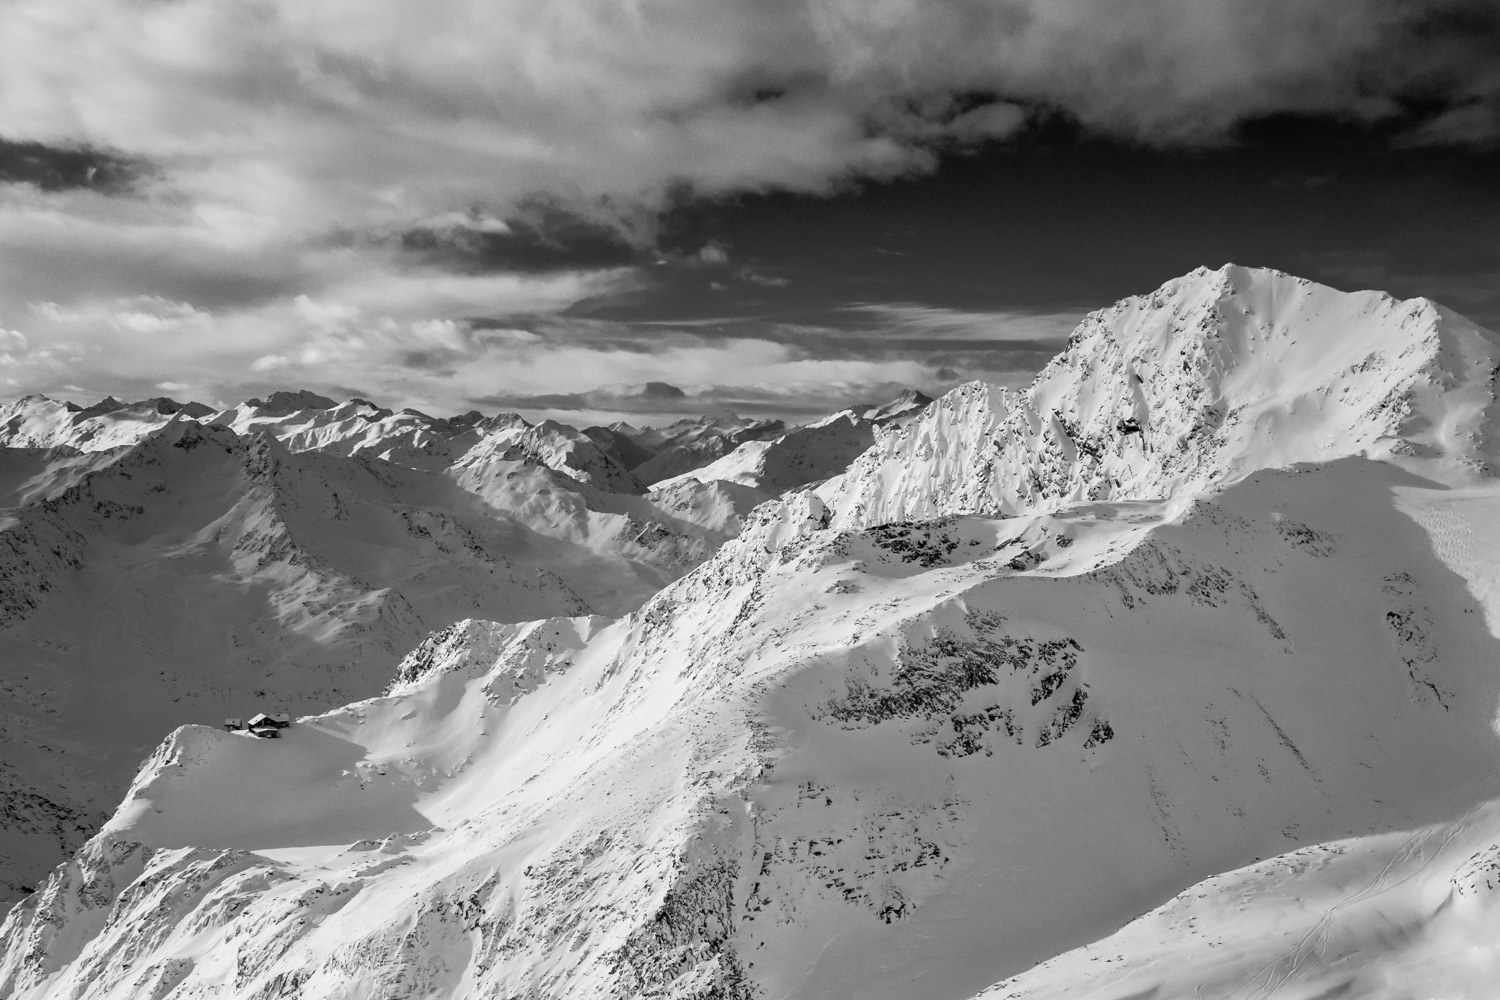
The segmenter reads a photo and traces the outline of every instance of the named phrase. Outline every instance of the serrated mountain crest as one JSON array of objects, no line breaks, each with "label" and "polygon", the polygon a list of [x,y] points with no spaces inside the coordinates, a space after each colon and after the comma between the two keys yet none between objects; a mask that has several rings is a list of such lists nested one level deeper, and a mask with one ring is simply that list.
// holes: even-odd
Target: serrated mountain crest
[{"label": "serrated mountain crest", "polygon": [[820,489],[838,524],[872,524],[957,513],[1015,513],[1089,501],[1160,498],[1229,483],[1257,469],[1363,454],[1404,462],[1441,478],[1492,475],[1491,461],[1500,446],[1492,421],[1500,346],[1494,335],[1425,299],[1401,301],[1379,292],[1345,293],[1276,271],[1226,266],[1216,271],[1200,270],[1086,317],[1064,348],[1023,392],[977,383],[956,388],[898,431],[881,439],[843,475]]}]

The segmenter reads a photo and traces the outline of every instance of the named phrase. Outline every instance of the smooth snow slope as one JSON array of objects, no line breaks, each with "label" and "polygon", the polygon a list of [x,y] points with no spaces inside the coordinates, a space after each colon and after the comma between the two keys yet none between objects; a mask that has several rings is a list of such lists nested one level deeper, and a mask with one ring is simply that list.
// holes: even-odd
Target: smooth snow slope
[{"label": "smooth snow slope", "polygon": [[1491,801],[1450,822],[1303,848],[1272,860],[1205,880],[1108,938],[1063,956],[979,994],[987,1000],[1080,997],[1308,998],[1380,996],[1481,998],[1495,995],[1500,976],[1500,801]]},{"label": "smooth snow slope", "polygon": [[[282,741],[260,743],[200,726],[178,729],[144,768],[112,821],[0,928],[0,992],[16,997],[894,997],[961,998],[1109,933],[1196,882],[1303,846],[1448,822],[1499,795],[1497,541],[1485,518],[1500,502],[1488,461],[1495,339],[1431,304],[1336,293],[1272,272],[1229,269],[1192,275],[1089,319],[1071,349],[1001,416],[970,387],[949,394],[830,483],[757,508],[737,538],[626,619],[563,618],[516,626],[471,621],[440,632],[405,660],[388,695],[298,723]],[[1145,384],[1152,436],[1089,437],[1134,413]]]}]

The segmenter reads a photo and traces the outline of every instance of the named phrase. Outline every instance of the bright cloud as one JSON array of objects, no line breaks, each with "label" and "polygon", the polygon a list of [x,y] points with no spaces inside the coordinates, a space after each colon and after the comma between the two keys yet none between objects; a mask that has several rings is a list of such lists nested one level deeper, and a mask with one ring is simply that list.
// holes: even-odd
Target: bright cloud
[{"label": "bright cloud", "polygon": [[[825,332],[799,343],[783,329],[721,342],[641,327],[614,331],[621,344],[587,344],[536,321],[639,286],[648,262],[630,256],[651,243],[654,213],[674,197],[778,188],[823,193],[852,178],[887,178],[930,169],[944,152],[1014,133],[1035,106],[1064,109],[1093,130],[1153,143],[1214,143],[1245,116],[1285,111],[1327,112],[1369,122],[1394,113],[1408,96],[1453,105],[1424,138],[1458,143],[1493,139],[1500,88],[1493,6],[1485,0],[796,0],[557,0],[464,0],[422,5],[401,0],[11,0],[0,37],[0,161],[0,267],[0,325],[22,339],[0,343],[7,386],[50,385],[64,364],[71,383],[180,384],[217,392],[271,378],[386,388],[403,398],[457,400],[529,381],[532,392],[655,377],[708,384],[825,379],[862,384],[1005,367],[955,344],[983,336],[1041,343],[1056,331],[1012,316],[1006,326],[906,305],[872,307],[855,339]],[[516,236],[516,219],[552,204],[610,232],[580,263],[532,232],[540,267],[444,265],[439,250]],[[951,340],[947,360],[919,360],[901,336]],[[705,244],[696,266],[729,267],[727,248]],[[781,289],[791,280],[740,268],[744,282]],[[427,232],[432,260],[402,243]]]}]

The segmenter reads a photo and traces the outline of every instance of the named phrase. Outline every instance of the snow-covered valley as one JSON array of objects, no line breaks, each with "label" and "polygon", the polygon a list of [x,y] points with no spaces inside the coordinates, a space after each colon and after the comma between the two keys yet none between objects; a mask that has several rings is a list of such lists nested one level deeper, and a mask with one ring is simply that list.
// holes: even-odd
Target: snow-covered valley
[{"label": "snow-covered valley", "polygon": [[[15,761],[11,858],[75,847],[109,781],[119,782],[110,819],[10,913],[0,934],[0,996],[20,998],[450,997],[907,998],[1142,996],[1480,995],[1499,967],[1500,693],[1500,424],[1495,395],[1500,339],[1432,302],[1336,291],[1276,272],[1231,267],[1196,272],[1092,315],[1024,393],[973,383],[891,421],[854,411],[804,428],[677,429],[696,452],[635,453],[603,430],[391,413],[358,401],[272,400],[223,414],[3,411],[4,543],[6,761]],[[305,715],[273,741],[212,725],[253,698]],[[666,441],[623,426],[612,432],[649,451]]]}]

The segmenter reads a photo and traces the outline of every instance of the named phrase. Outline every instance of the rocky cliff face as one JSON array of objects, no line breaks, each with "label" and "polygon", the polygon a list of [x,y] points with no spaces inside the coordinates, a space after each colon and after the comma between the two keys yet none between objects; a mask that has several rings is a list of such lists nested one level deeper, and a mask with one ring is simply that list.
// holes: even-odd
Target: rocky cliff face
[{"label": "rocky cliff face", "polygon": [[[108,824],[8,917],[0,938],[0,993],[30,998],[177,997],[963,997],[1105,935],[1204,878],[1342,837],[1375,836],[1452,820],[1494,795],[1500,637],[1500,490],[1488,467],[1494,337],[1429,304],[1341,294],[1270,272],[1228,270],[1196,274],[1094,316],[1026,394],[964,386],[876,444],[844,475],[741,514],[740,535],[625,617],[456,623],[417,646],[381,695],[299,720],[276,742],[183,726],[146,763]],[[1488,862],[1479,848],[1453,884],[1476,894]],[[483,490],[502,490],[512,470],[493,464]],[[1314,948],[1289,968],[1299,976],[1329,954]],[[1263,890],[1239,879],[1235,906]]]}]

